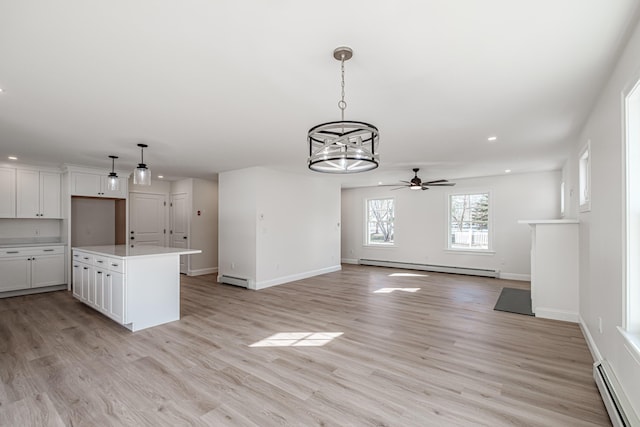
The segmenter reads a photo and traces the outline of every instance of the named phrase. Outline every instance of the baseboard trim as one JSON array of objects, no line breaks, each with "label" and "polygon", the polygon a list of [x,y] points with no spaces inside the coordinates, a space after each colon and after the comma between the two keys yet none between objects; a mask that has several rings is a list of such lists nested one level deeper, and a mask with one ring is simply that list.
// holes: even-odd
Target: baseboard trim
[{"label": "baseboard trim", "polygon": [[579,317],[578,313],[555,309],[542,307],[535,307],[535,317],[550,319],[555,320],[566,321],[575,323],[579,323]]},{"label": "baseboard trim", "polygon": [[522,281],[526,281],[530,282],[531,280],[531,275],[529,274],[524,274],[510,273],[500,272],[500,279],[511,280]]},{"label": "baseboard trim", "polygon": [[602,356],[593,338],[587,325],[583,318],[579,314],[579,325],[584,337],[586,341],[594,362],[597,362],[603,360]]},{"label": "baseboard trim", "polygon": [[68,286],[67,284],[61,284],[59,285],[55,285],[44,287],[23,289],[21,290],[17,290],[2,292],[0,294],[0,299],[10,297],[28,295],[42,293],[57,291],[62,290],[67,290]]},{"label": "baseboard trim", "polygon": [[348,264],[359,264],[358,259],[341,258],[341,263]]},{"label": "baseboard trim", "polygon": [[209,274],[213,274],[218,272],[218,267],[212,267],[210,268],[199,269],[193,270],[188,270],[187,275],[190,276],[196,276]]},{"label": "baseboard trim", "polygon": [[341,270],[341,265],[335,265],[325,268],[319,269],[282,277],[265,281],[256,282],[253,289],[258,290],[298,280],[300,280],[315,276],[333,272]]}]

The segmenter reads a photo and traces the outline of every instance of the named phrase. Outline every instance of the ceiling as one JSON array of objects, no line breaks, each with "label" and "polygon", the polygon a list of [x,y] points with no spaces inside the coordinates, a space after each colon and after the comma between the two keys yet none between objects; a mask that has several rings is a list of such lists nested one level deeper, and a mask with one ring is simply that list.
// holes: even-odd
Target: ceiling
[{"label": "ceiling", "polygon": [[71,164],[110,168],[109,154],[121,156],[115,167],[132,171],[141,156],[136,143],[149,144],[144,157],[156,176],[214,178],[219,172],[254,166],[267,166],[302,174],[315,174],[306,169],[308,129],[316,124],[339,119],[340,65],[332,56],[333,49],[344,44],[354,49],[354,57],[346,63],[346,119],[370,122],[380,128],[381,167],[373,172],[337,177],[345,187],[393,182],[412,177],[411,167],[420,167],[422,179],[469,177],[556,169],[560,168],[637,18],[640,0],[398,0],[394,1],[330,0],[312,2],[296,0],[169,0],[65,0],[7,0],[0,2],[0,154],[0,162],[15,154],[24,163]]}]

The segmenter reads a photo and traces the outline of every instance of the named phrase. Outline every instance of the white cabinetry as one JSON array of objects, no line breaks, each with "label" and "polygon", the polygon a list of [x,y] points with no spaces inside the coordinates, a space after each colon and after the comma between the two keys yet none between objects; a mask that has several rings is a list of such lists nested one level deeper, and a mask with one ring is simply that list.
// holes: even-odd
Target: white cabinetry
[{"label": "white cabinetry", "polygon": [[0,167],[0,218],[15,218],[16,214],[16,169],[14,168]]},{"label": "white cabinetry", "polygon": [[116,192],[108,189],[106,174],[91,173],[83,172],[71,172],[71,195],[74,196],[99,197],[110,198],[127,198],[128,188],[128,182],[126,178],[119,178],[119,188]]},{"label": "white cabinetry", "polygon": [[74,250],[72,267],[73,273],[73,296],[95,309],[101,312],[119,323],[125,323],[124,312],[124,280],[123,276],[124,266],[124,261],[120,259],[93,255],[85,252]]},{"label": "white cabinetry", "polygon": [[64,269],[64,246],[45,246],[41,247],[2,248],[0,255],[0,292],[14,291],[35,288],[42,288],[57,285],[62,285],[66,284]]},{"label": "white cabinetry", "polygon": [[16,217],[21,218],[61,218],[61,174],[57,172],[42,171],[27,169],[18,169],[16,176]]}]

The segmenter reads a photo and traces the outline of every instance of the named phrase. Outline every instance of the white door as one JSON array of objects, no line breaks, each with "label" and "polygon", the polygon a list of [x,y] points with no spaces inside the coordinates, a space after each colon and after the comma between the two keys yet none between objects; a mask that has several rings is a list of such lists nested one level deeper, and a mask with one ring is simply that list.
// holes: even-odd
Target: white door
[{"label": "white door", "polygon": [[[189,211],[188,204],[188,195],[185,193],[180,193],[176,194],[172,194],[170,206],[171,211],[170,242],[170,247],[183,248],[189,248],[188,233],[188,227],[189,223],[188,218]],[[180,258],[180,273],[187,273],[188,269],[188,256],[183,254]]]},{"label": "white door", "polygon": [[166,196],[162,194],[131,193],[130,200],[130,233],[129,240],[131,247],[138,245],[145,245],[166,246]]},{"label": "white door", "polygon": [[17,193],[16,197],[17,203],[17,212],[16,217],[21,218],[40,218],[39,195],[40,176],[38,171],[26,170],[18,170],[16,183]]}]

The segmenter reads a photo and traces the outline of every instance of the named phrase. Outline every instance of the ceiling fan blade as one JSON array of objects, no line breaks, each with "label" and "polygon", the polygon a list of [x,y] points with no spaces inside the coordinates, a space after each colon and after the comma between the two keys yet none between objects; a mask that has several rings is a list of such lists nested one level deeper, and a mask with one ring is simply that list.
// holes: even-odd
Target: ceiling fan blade
[{"label": "ceiling fan blade", "polygon": [[403,187],[392,188],[390,191],[399,190],[399,189],[408,188],[405,186],[401,186]]},{"label": "ceiling fan blade", "polygon": [[400,182],[408,184],[413,184],[409,181],[406,181],[402,180]]},{"label": "ceiling fan blade", "polygon": [[430,185],[440,183],[448,182],[448,181],[444,179],[439,179],[441,180],[435,180],[422,183],[425,185]]},{"label": "ceiling fan blade", "polygon": [[445,182],[441,182],[443,183],[438,183],[424,184],[422,185],[437,186],[455,186],[456,184],[457,183]]},{"label": "ceiling fan blade", "polygon": [[429,190],[429,188],[425,186],[422,186],[422,190]]}]

